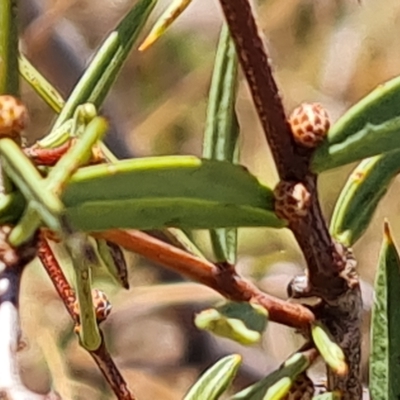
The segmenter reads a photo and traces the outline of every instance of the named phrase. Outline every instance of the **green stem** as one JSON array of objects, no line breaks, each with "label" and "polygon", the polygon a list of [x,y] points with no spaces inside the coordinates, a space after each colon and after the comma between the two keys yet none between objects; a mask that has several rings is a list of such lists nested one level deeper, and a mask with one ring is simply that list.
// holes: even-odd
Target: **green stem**
[{"label": "green stem", "polygon": [[[21,191],[24,196],[30,203],[30,207],[40,213],[41,217],[50,228],[59,231],[59,224],[58,217],[63,210],[63,205],[57,196],[46,190],[45,182],[38,171],[15,142],[7,137],[0,140],[0,156],[2,163],[2,168]],[[16,246],[23,242],[13,244]]]},{"label": "green stem", "polygon": [[[17,0],[0,0],[0,95],[7,94],[17,96],[19,95],[18,53],[18,40],[17,17]],[[8,177],[1,167],[0,171],[2,186],[5,193],[10,193],[12,190],[12,185]]]},{"label": "green stem", "polygon": [[104,135],[108,127],[107,121],[101,117],[95,117],[88,125],[83,135],[79,138],[77,142],[59,161],[50,173],[46,180],[46,184],[49,190],[58,195],[60,195],[68,180],[79,167],[90,159],[93,147]]},{"label": "green stem", "polygon": [[91,280],[90,255],[91,250],[87,245],[86,239],[83,234],[76,233],[67,237],[65,242],[73,261],[75,274],[77,299],[78,299],[80,314],[80,320],[79,333],[81,345],[89,351],[95,351],[101,346],[101,338],[96,318],[92,296]]},{"label": "green stem", "polygon": [[17,4],[16,0],[1,0],[0,3],[0,94],[8,94],[18,96],[19,94],[18,54],[18,36],[16,12],[17,8]]}]

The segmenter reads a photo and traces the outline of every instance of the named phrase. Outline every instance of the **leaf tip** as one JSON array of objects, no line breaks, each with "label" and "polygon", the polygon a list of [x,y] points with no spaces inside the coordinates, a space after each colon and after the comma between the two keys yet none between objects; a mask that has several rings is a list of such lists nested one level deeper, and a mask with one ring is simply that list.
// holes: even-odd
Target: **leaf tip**
[{"label": "leaf tip", "polygon": [[384,236],[387,242],[391,244],[393,244],[394,243],[391,232],[390,225],[387,219],[385,219],[384,222]]},{"label": "leaf tip", "polygon": [[138,51],[142,52],[146,50],[157,40],[159,36],[157,35],[152,34],[152,31],[144,40],[140,45],[138,48]]}]

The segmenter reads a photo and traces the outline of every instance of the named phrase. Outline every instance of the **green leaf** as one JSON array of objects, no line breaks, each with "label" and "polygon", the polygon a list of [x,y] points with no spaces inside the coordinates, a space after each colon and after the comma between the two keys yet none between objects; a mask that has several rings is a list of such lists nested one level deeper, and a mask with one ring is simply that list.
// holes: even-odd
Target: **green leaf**
[{"label": "green leaf", "polygon": [[102,239],[95,239],[98,253],[106,268],[109,273],[114,279],[116,282],[126,289],[129,289],[128,273],[126,261],[122,250],[119,246],[115,244]]},{"label": "green leaf", "polygon": [[76,137],[80,137],[83,133],[88,125],[97,115],[97,111],[94,105],[90,103],[87,103],[80,105],[76,108],[72,118],[67,121],[58,128],[53,131],[51,135],[46,136],[40,140],[36,143],[39,147],[48,148],[52,148],[60,146],[70,139]]},{"label": "green leaf", "polygon": [[392,238],[388,223],[386,221],[384,238],[379,259],[379,264],[375,282],[375,293],[372,313],[371,336],[370,375],[370,383],[369,387],[371,396],[374,400],[386,400],[398,399],[400,396],[400,337],[399,333],[400,327],[400,260],[399,255]]},{"label": "green leaf", "polygon": [[144,24],[157,2],[157,0],[140,0],[124,18],[115,30],[111,32],[96,54],[69,97],[63,109],[54,125],[53,129],[57,129],[66,121],[71,118],[77,106],[84,103],[89,102],[94,104],[99,109],[118,74],[122,66],[140,33]]},{"label": "green leaf", "polygon": [[391,182],[400,171],[400,151],[395,151],[381,156],[377,156],[363,161],[357,166],[348,179],[340,195],[335,207],[332,218],[330,228],[332,235],[345,245],[350,246],[356,242],[366,230],[373,216],[380,201],[386,193]]},{"label": "green leaf", "polygon": [[192,156],[171,156],[125,160],[110,164],[93,166],[80,169],[73,177],[62,196],[70,222],[78,229],[88,231],[104,230],[114,228],[156,229],[166,227],[178,227],[194,229],[203,229],[219,227],[262,226],[281,227],[285,224],[274,215],[272,191],[258,182],[245,168],[225,162],[202,160]]},{"label": "green leaf", "polygon": [[105,119],[101,117],[96,117],[89,123],[82,136],[61,158],[44,181],[41,176],[19,148],[3,140],[0,144],[0,151],[7,164],[7,173],[19,187],[28,200],[32,200],[22,219],[14,228],[8,239],[14,246],[18,246],[30,238],[43,221],[52,229],[60,233],[66,228],[60,223],[65,210],[58,196],[60,195],[71,176],[78,168],[90,158],[93,145],[105,135],[108,125]]},{"label": "green leaf", "polygon": [[326,142],[315,151],[312,161],[312,170],[317,173],[361,159],[393,150],[400,147],[399,133],[400,129],[400,119],[398,109],[400,101],[400,76],[379,86],[350,109],[331,127]]},{"label": "green leaf", "polygon": [[41,216],[43,220],[51,229],[60,230],[59,217],[63,210],[63,205],[59,198],[51,192],[47,190],[44,180],[37,169],[32,164],[17,144],[13,140],[6,138],[0,139],[0,152],[2,163],[4,170],[10,178],[20,190],[24,197],[29,201],[30,207],[36,210]]},{"label": "green leaf", "polygon": [[237,122],[235,110],[235,106],[237,82],[237,74],[238,62],[235,47],[229,33],[229,29],[224,25],[221,32],[215,62],[209,97],[205,135],[203,146],[203,154],[204,158],[213,159],[222,161],[227,160],[233,160],[238,138]]},{"label": "green leaf", "polygon": [[13,223],[20,217],[24,210],[26,205],[26,202],[24,197],[20,191],[15,191],[9,194],[0,194],[0,225],[8,223]]},{"label": "green leaf", "polygon": [[219,336],[231,339],[245,345],[255,344],[261,340],[261,336],[267,325],[268,312],[262,307],[256,304],[252,304],[247,302],[227,302],[221,306],[214,308],[205,310],[195,316],[195,324],[198,328],[209,331]]},{"label": "green leaf", "polygon": [[75,233],[67,235],[64,241],[74,266],[76,291],[79,308],[79,328],[78,332],[81,346],[90,351],[94,351],[98,349],[102,341],[102,337],[100,333],[95,311],[92,294],[91,277],[91,267],[97,260],[94,250],[84,233]]},{"label": "green leaf", "polygon": [[317,322],[311,325],[311,332],[314,343],[320,354],[323,358],[327,365],[338,375],[344,376],[348,372],[348,368],[346,362],[344,353],[337,343],[334,342],[328,333],[327,329],[321,324],[321,323]]},{"label": "green leaf", "polygon": [[200,259],[207,260],[207,258],[190,238],[190,235],[187,230],[186,232],[182,230],[175,228],[169,228],[162,231],[162,233],[167,239],[171,244],[188,252],[200,258]]},{"label": "green leaf", "polygon": [[[239,127],[235,111],[238,60],[234,44],[230,36],[228,27],[224,25],[221,31],[216,57],[213,76],[210,91],[203,147],[203,158],[225,161],[238,162],[238,145]],[[231,264],[235,264],[236,260],[237,244],[237,229],[219,229],[210,231],[212,245],[217,262],[223,262],[227,261]]]},{"label": "green leaf", "polygon": [[238,355],[230,355],[220,360],[205,372],[189,391],[184,398],[184,400],[217,400],[229,386],[233,380],[241,363],[241,357]]},{"label": "green leaf", "polygon": [[56,113],[60,113],[60,112],[64,105],[64,101],[62,97],[59,92],[55,89],[27,59],[24,55],[20,54],[19,61],[19,71],[22,76],[25,80],[35,91]]},{"label": "green leaf", "polygon": [[151,31],[140,46],[138,51],[144,51],[154,43],[159,37],[163,35],[168,28],[185,10],[190,4],[193,0],[173,0],[167,9],[163,13],[157,21],[151,30]]},{"label": "green leaf", "polygon": [[230,400],[277,400],[283,398],[288,392],[291,386],[296,379],[298,375],[305,371],[309,367],[310,363],[309,359],[304,355],[300,353],[296,353],[289,358],[281,367],[280,369],[272,373],[262,380],[252,385],[233,396]]}]

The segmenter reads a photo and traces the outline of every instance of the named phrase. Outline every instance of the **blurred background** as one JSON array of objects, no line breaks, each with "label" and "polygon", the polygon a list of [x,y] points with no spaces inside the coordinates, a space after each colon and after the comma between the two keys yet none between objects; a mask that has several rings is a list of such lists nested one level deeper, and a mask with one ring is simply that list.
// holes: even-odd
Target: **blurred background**
[{"label": "blurred background", "polygon": [[[126,291],[115,285],[103,271],[95,271],[95,286],[105,291],[113,304],[113,312],[103,326],[108,346],[127,381],[140,400],[163,399],[180,399],[204,369],[224,355],[237,352],[245,357],[236,384],[238,389],[260,378],[273,369],[301,344],[301,339],[290,329],[270,323],[261,345],[247,348],[197,331],[193,324],[193,314],[220,299],[217,294],[199,285],[181,281],[179,277],[135,255],[128,254],[131,290]],[[287,112],[303,101],[322,102],[334,121],[350,106],[379,84],[400,73],[400,2],[396,0],[381,2],[370,0],[267,0],[255,7]],[[133,50],[102,111],[111,119],[112,127],[107,142],[119,157],[177,154],[201,154],[208,91],[222,14],[217,0],[194,0],[192,5],[160,40],[143,54]],[[78,345],[69,317],[40,265],[35,261],[23,276],[22,323],[25,348],[20,354],[25,383],[33,389],[44,393],[52,383],[64,399],[109,399],[113,398],[92,360]],[[136,0],[20,0],[22,50],[33,63],[66,97],[99,44]],[[241,229],[239,236],[239,270],[264,290],[285,299],[287,282],[304,268],[304,261],[290,232],[265,229]],[[365,330],[367,334],[373,280],[382,236],[382,220],[387,217],[400,244],[399,192],[400,183],[397,178],[382,202],[368,231],[354,248],[363,282],[365,302]],[[237,107],[241,129],[241,163],[245,165],[266,184],[273,186],[277,183],[277,176],[244,79],[240,76]],[[25,83],[22,94],[32,117],[27,141],[31,142],[47,133],[55,115]],[[319,180],[321,202],[328,221],[339,192],[354,165],[323,173]],[[211,257],[208,235],[204,232],[195,232],[196,243]],[[154,21],[170,1],[161,1],[149,21]],[[67,273],[71,267],[61,248],[57,248]],[[365,342],[365,359],[368,351],[367,336]]]}]

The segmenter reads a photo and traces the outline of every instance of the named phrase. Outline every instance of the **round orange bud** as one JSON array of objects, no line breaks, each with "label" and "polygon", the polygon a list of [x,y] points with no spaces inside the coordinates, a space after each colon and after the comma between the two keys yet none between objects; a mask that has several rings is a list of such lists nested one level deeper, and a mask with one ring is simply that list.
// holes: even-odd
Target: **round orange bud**
[{"label": "round orange bud", "polygon": [[292,130],[293,136],[296,142],[301,145],[308,148],[315,148],[323,141],[327,134],[330,126],[330,122],[328,114],[324,108],[319,103],[305,103],[294,109],[289,118],[289,122]]},{"label": "round orange bud", "polygon": [[275,200],[275,211],[277,216],[290,222],[298,220],[306,215],[311,201],[311,196],[305,186],[301,183],[289,181],[280,181],[274,190]]},{"label": "round orange bud", "polygon": [[14,137],[18,136],[21,132],[26,126],[28,121],[28,113],[27,109],[20,99],[14,97],[10,95],[0,95],[0,136],[7,136]]}]

